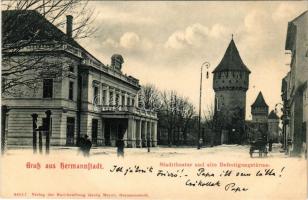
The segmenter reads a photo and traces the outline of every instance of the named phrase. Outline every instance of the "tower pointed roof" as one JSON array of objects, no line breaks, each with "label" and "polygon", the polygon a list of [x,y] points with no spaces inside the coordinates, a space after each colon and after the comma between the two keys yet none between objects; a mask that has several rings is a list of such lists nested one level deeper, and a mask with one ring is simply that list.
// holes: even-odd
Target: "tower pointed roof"
[{"label": "tower pointed roof", "polygon": [[276,111],[272,110],[269,115],[268,118],[269,119],[279,119],[279,118],[275,112]]},{"label": "tower pointed roof", "polygon": [[226,51],[221,61],[218,66],[217,66],[213,72],[214,73],[224,71],[244,71],[250,73],[250,71],[247,67],[243,62],[240,56],[234,41],[233,38],[232,38]]},{"label": "tower pointed roof", "polygon": [[268,106],[265,101],[263,96],[262,92],[259,92],[259,93],[255,101],[251,106],[252,107],[268,107]]}]

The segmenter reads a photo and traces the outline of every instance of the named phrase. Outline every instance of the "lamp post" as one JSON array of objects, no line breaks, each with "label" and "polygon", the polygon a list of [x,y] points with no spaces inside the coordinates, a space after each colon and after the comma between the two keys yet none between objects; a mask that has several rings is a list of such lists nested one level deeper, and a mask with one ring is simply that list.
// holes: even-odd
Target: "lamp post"
[{"label": "lamp post", "polygon": [[208,68],[209,70],[210,64],[209,62],[204,62],[201,66],[200,82],[200,86],[199,101],[199,111],[198,128],[198,134],[197,149],[200,149],[201,147],[200,134],[201,136],[201,108],[202,92],[202,85],[203,71],[203,67],[206,67],[206,79],[208,79],[209,75]]}]

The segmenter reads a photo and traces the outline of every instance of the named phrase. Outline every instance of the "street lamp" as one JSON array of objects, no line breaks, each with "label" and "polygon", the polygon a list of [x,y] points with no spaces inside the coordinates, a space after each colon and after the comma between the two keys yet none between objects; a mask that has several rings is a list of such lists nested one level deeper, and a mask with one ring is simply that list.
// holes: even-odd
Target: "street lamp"
[{"label": "street lamp", "polygon": [[200,83],[200,88],[199,105],[199,111],[198,132],[198,136],[197,149],[200,149],[201,147],[200,134],[201,136],[201,108],[202,92],[202,81],[203,71],[203,67],[206,67],[206,79],[210,78],[209,77],[209,74],[208,69],[209,71],[210,63],[208,62],[204,62],[201,66]]}]

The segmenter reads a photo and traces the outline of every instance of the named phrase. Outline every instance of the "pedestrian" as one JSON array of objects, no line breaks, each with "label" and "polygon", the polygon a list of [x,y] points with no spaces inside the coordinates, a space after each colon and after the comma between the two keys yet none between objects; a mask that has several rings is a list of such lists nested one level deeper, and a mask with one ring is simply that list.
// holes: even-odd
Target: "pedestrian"
[{"label": "pedestrian", "polygon": [[124,143],[123,139],[119,139],[116,141],[117,151],[117,156],[119,157],[121,157],[119,156],[124,157]]},{"label": "pedestrian", "polygon": [[77,141],[77,146],[79,147],[78,150],[78,155],[80,153],[84,154],[85,142],[86,142],[85,137],[79,137]]},{"label": "pedestrian", "polygon": [[85,139],[84,152],[84,156],[88,157],[90,154],[90,150],[92,146],[92,143],[89,139],[87,135],[85,135]]},{"label": "pedestrian", "polygon": [[269,152],[273,151],[272,150],[272,146],[273,140],[271,139],[269,139]]}]

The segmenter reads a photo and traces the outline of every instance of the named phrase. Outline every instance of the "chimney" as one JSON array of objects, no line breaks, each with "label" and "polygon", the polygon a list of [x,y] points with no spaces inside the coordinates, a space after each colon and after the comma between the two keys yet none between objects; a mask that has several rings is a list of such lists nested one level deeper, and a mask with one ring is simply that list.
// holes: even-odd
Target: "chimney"
[{"label": "chimney", "polygon": [[67,15],[66,18],[67,18],[66,31],[67,36],[71,38],[72,36],[72,32],[73,20],[73,16],[69,15]]}]

